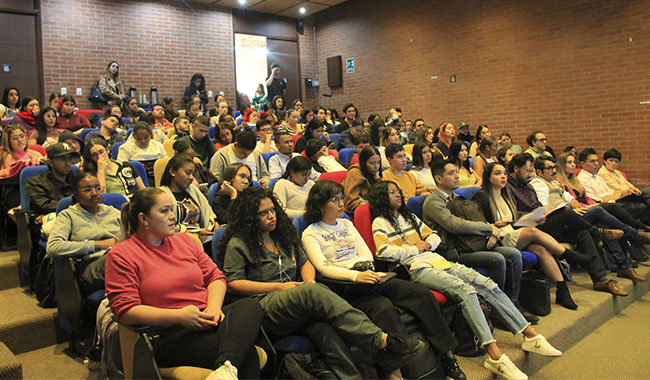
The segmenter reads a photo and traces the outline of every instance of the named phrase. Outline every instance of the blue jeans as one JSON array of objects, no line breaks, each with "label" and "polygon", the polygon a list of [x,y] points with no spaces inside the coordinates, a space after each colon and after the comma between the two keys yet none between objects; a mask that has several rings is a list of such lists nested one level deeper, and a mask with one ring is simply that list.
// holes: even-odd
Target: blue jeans
[{"label": "blue jeans", "polygon": [[430,267],[421,268],[410,273],[412,280],[448,296],[458,304],[468,324],[483,346],[490,343],[495,342],[484,315],[477,297],[477,294],[482,296],[489,305],[500,315],[508,329],[514,334],[521,333],[529,324],[505,293],[500,289],[495,282],[472,269],[457,263],[452,263],[452,268],[441,270]]},{"label": "blue jeans", "polygon": [[494,251],[481,251],[461,254],[459,262],[462,264],[472,268],[484,268],[488,270],[488,277],[497,283],[498,286],[509,296],[511,300],[517,300],[519,296],[522,270],[522,257],[521,253],[518,249],[511,247],[496,247]]},{"label": "blue jeans", "polygon": [[[614,228],[624,230],[624,236],[630,239],[635,237],[638,233],[638,231],[623,223],[613,216],[600,206],[595,206],[588,209],[587,213],[582,217],[590,223],[601,228]],[[610,241],[604,241],[612,254],[617,265],[621,269],[626,269],[632,267],[631,263],[622,248],[618,240],[614,240]]]}]

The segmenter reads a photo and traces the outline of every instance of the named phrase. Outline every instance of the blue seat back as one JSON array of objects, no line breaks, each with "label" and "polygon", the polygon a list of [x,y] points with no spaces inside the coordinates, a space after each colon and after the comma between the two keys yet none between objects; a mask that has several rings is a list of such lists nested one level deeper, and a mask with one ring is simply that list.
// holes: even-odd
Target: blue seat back
[{"label": "blue seat back", "polygon": [[129,161],[136,169],[145,186],[149,188],[149,186],[146,169],[142,163],[138,161]]},{"label": "blue seat back", "polygon": [[262,187],[262,186],[259,182],[254,180],[253,182],[253,186],[256,187]]},{"label": "blue seat back", "polygon": [[210,205],[212,205],[218,191],[219,185],[218,187],[218,182],[215,182],[209,187],[208,192],[208,196],[207,198]]},{"label": "blue seat back", "polygon": [[126,142],[116,142],[112,145],[111,152],[111,159],[116,160],[118,156],[120,146],[124,144]]},{"label": "blue seat back", "polygon": [[211,248],[213,261],[215,262],[220,269],[223,269],[223,262],[217,258],[217,250],[219,246],[220,241],[224,234],[228,226],[224,225],[214,231],[211,243]]},{"label": "blue seat back", "polygon": [[350,165],[351,158],[353,157],[356,152],[356,148],[344,148],[339,151],[339,160],[347,165]]},{"label": "blue seat back", "polygon": [[126,135],[126,139],[128,139],[133,132],[133,128],[129,128],[127,131]]},{"label": "blue seat back", "polygon": [[209,136],[212,141],[216,140],[215,139],[216,131],[216,126],[210,126],[208,133]]},{"label": "blue seat back", "polygon": [[336,150],[337,150],[340,140],[340,134],[336,133],[328,134],[331,141],[334,146],[333,149]]},{"label": "blue seat back", "polygon": [[427,196],[428,195],[419,195],[421,196],[417,196],[410,198],[407,202],[407,206],[412,213],[416,215],[419,219],[423,220],[422,212],[423,204]]},{"label": "blue seat back", "polygon": [[471,199],[481,188],[477,186],[472,187],[462,188],[461,188],[454,190],[454,193],[468,200],[472,200]]},{"label": "blue seat back", "polygon": [[273,156],[279,153],[280,152],[269,152],[267,153],[261,153],[262,158],[263,158],[267,168],[268,170],[269,164],[269,159]]},{"label": "blue seat back", "polygon": [[277,177],[272,179],[271,179],[268,187],[271,192],[273,192],[274,187],[276,183],[280,178],[281,177]]},{"label": "blue seat back", "polygon": [[[21,210],[27,212],[31,212],[31,200],[29,194],[27,190],[26,185],[28,181],[31,177],[45,173],[48,169],[48,165],[41,165],[37,166],[25,167],[21,172],[19,178],[19,186],[20,194]],[[71,170],[75,173],[79,173],[79,169],[76,165],[72,165]]]},{"label": "blue seat back", "polygon": [[475,159],[475,157],[470,157],[468,158],[470,167],[473,167],[473,163]]},{"label": "blue seat back", "polygon": [[80,135],[79,135],[82,140],[85,141],[85,138],[87,134],[91,132],[95,132],[99,131],[99,128],[86,128],[81,131]]}]

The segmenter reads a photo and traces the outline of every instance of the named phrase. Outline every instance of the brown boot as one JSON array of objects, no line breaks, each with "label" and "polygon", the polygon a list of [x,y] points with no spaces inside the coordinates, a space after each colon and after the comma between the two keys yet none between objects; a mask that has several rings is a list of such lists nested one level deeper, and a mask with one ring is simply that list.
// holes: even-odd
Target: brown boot
[{"label": "brown boot", "polygon": [[650,244],[650,233],[642,230],[638,230],[638,233],[636,237],[631,240],[632,245],[637,246],[645,245],[646,244]]},{"label": "brown boot", "polygon": [[634,282],[641,282],[646,281],[646,278],[638,274],[634,268],[628,268],[626,269],[618,270],[617,276],[621,278],[626,278],[630,279]]},{"label": "brown boot", "polygon": [[614,229],[602,229],[601,227],[599,237],[600,239],[610,241],[617,240],[623,237],[624,233],[622,230]]},{"label": "brown boot", "polygon": [[593,285],[594,290],[608,292],[614,295],[621,296],[628,296],[629,293],[624,290],[618,286],[618,282],[614,280],[606,280],[606,281],[595,283]]}]

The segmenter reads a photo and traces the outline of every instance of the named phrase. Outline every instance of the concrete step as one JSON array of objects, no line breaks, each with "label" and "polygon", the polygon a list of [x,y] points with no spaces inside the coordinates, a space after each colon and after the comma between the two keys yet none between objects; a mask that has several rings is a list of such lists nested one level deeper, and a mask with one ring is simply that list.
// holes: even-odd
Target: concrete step
[{"label": "concrete step", "polygon": [[[572,311],[555,304],[555,288],[551,289],[552,310],[550,314],[540,318],[539,324],[534,326],[535,330],[544,335],[552,345],[562,351],[566,351],[586,337],[591,333],[638,299],[647,294],[650,289],[650,281],[633,284],[631,280],[617,278],[615,274],[609,274],[609,278],[619,280],[619,286],[630,293],[628,297],[615,297],[608,293],[594,291],[588,273],[574,273],[574,282],[568,284],[573,298],[578,305],[578,310]],[[530,377],[546,365],[555,360],[565,360],[561,358],[552,358],[524,352],[520,347],[523,340],[522,335],[514,336],[505,330],[495,329],[494,336],[503,352],[508,355],[519,368]],[[482,366],[486,356],[469,358],[457,356],[459,363],[468,378],[479,380],[493,379],[493,375]],[[637,270],[642,275],[650,278],[650,267],[641,264]],[[626,366],[626,363],[610,363],[614,365]],[[589,365],[587,362],[579,365]]]},{"label": "concrete step", "polygon": [[68,355],[67,351],[63,352],[67,347],[67,343],[61,343],[44,347],[31,351],[17,355],[18,361],[22,364],[23,370],[23,380],[57,379],[82,380],[87,379],[87,370],[82,357],[72,357]]},{"label": "concrete step", "polygon": [[4,342],[15,355],[63,342],[66,338],[66,334],[59,328],[57,321],[57,308],[44,309],[40,307],[35,297],[20,287],[0,291],[0,341]]},{"label": "concrete step", "polygon": [[22,379],[23,377],[22,367],[20,361],[16,357],[7,347],[4,343],[0,342],[0,379]]},{"label": "concrete step", "polygon": [[0,290],[4,290],[18,287],[20,286],[19,275],[19,255],[18,251],[10,251],[0,252]]}]

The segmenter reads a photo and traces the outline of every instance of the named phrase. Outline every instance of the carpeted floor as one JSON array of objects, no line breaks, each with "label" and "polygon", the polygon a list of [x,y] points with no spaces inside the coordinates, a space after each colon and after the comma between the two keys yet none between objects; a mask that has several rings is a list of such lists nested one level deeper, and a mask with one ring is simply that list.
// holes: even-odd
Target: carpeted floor
[{"label": "carpeted floor", "polygon": [[647,359],[650,355],[650,293],[632,304],[564,353],[562,360],[556,360],[545,366],[533,376],[534,379],[543,380],[559,379],[586,380],[600,379],[605,380],[634,380],[650,378],[650,363]]}]

